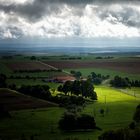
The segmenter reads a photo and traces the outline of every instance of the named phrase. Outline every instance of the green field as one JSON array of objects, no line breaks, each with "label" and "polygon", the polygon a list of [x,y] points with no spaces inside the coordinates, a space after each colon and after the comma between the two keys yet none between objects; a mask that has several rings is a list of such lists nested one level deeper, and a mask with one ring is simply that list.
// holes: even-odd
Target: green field
[{"label": "green field", "polygon": [[140,78],[140,74],[134,74],[126,73],[118,71],[107,69],[93,68],[82,68],[78,69],[65,69],[65,70],[70,72],[71,70],[80,71],[81,72],[83,77],[86,77],[92,73],[90,72],[94,72],[98,74],[106,75],[110,75],[111,79],[112,78],[117,75],[121,76],[122,77],[127,77],[131,79],[136,80],[136,79],[139,80]]},{"label": "green field", "polygon": [[[104,131],[110,129],[114,129],[123,127],[127,127],[132,120],[132,117],[136,107],[140,102],[140,99],[123,93],[115,89],[109,87],[101,86],[97,86],[95,89],[98,95],[98,101],[97,101],[93,103],[89,104],[84,108],[83,113],[88,113],[86,114],[94,115],[97,125],[103,129],[103,131],[93,130],[95,131],[89,132],[70,132],[68,133],[59,131],[58,126],[58,122],[62,115],[65,109],[57,107],[44,109],[31,110],[19,111],[11,112],[12,117],[13,118],[9,119],[0,120],[0,135],[2,138],[5,137],[5,139],[10,140],[20,140],[23,133],[27,139],[30,139],[31,134],[32,135],[37,135],[36,138],[40,140],[63,140],[67,138],[78,138],[81,140],[96,140],[98,136],[99,135]],[[101,115],[99,111],[100,109],[104,109],[105,113],[104,117]]]}]

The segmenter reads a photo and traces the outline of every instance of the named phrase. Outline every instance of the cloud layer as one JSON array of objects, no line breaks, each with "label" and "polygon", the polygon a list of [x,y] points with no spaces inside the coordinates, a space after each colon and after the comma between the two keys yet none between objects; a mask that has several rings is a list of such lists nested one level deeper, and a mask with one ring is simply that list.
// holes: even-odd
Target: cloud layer
[{"label": "cloud layer", "polygon": [[52,3],[52,0],[23,0],[22,2],[18,0],[0,0],[0,38],[9,38],[32,37],[44,37],[42,38],[51,37],[72,37],[76,36],[85,37],[120,37],[118,38],[127,37],[140,37],[140,5],[139,1],[124,0],[123,2],[118,0],[110,1],[112,0],[102,0],[98,1],[94,0],[86,0],[88,1],[82,0],[54,0]]}]

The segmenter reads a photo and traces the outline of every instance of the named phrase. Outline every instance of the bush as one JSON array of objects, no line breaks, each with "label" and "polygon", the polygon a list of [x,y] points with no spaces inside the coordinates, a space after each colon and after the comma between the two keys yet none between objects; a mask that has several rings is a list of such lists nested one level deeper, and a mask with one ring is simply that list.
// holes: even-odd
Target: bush
[{"label": "bush", "polygon": [[4,88],[7,87],[6,79],[7,79],[6,75],[2,74],[0,74],[0,88]]},{"label": "bush", "polygon": [[[115,130],[117,131],[113,130],[107,131],[102,134],[102,135],[98,137],[98,140],[125,140],[124,137],[124,133],[122,129],[118,129],[120,130]],[[127,139],[126,138],[126,140],[127,140]]]},{"label": "bush", "polygon": [[137,107],[133,117],[133,119],[136,123],[140,123],[140,103]]},{"label": "bush", "polygon": [[98,137],[98,140],[140,140],[140,129],[138,128],[133,129],[133,130],[128,128],[124,128],[122,129],[112,130],[104,132],[103,134]]},{"label": "bush", "polygon": [[94,129],[96,128],[96,124],[94,119],[95,118],[86,114],[79,115],[79,116],[76,114],[68,112],[69,113],[65,113],[61,120],[59,122],[59,128],[62,130],[68,131],[77,130],[81,130]]}]

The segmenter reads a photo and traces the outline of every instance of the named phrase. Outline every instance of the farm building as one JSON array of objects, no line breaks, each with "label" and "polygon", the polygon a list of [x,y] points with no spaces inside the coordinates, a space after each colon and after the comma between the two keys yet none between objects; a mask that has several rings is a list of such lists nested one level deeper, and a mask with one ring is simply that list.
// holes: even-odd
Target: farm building
[{"label": "farm building", "polygon": [[72,81],[76,80],[76,78],[72,76],[57,76],[59,77],[55,77],[54,80],[56,82],[61,83],[65,83],[67,81]]}]

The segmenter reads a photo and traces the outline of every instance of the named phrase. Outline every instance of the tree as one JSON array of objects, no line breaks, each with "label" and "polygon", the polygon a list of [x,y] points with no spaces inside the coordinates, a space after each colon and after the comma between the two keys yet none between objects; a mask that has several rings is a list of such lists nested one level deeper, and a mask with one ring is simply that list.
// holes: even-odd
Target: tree
[{"label": "tree", "polygon": [[6,81],[7,78],[6,75],[2,74],[0,74],[0,88],[5,88],[7,86]]},{"label": "tree", "polygon": [[94,118],[94,117],[91,116],[86,114],[83,114],[79,117],[77,117],[77,128],[80,129],[95,129],[96,125]]},{"label": "tree", "polygon": [[59,122],[59,128],[62,130],[68,130],[66,131],[70,130],[68,131],[72,130],[75,130],[76,128],[76,115],[72,113],[65,113]]},{"label": "tree", "polygon": [[134,114],[133,119],[135,122],[140,123],[140,103],[136,108],[136,110]]},{"label": "tree", "polygon": [[64,87],[61,85],[60,86],[59,85],[57,89],[59,92],[63,92],[62,88]]},{"label": "tree", "polygon": [[91,80],[87,80],[85,81],[81,81],[81,90],[82,96],[88,98],[86,97],[91,97],[93,100],[97,100],[97,95],[95,91],[94,90],[93,84],[89,81]]},{"label": "tree", "polygon": [[75,77],[78,79],[80,79],[80,78],[82,75],[83,74],[79,71],[75,73]]},{"label": "tree", "polygon": [[95,123],[94,117],[91,116],[86,114],[79,115],[69,112],[65,113],[64,114],[60,121],[59,122],[59,128],[62,130],[66,130],[68,131],[75,130],[84,129],[82,130],[91,129],[95,129],[96,127],[96,121]]},{"label": "tree", "polygon": [[93,79],[93,83],[96,85],[98,85],[102,83],[102,78],[97,77]]},{"label": "tree", "polygon": [[96,78],[97,76],[95,72],[92,72],[91,75],[92,75],[92,79]]},{"label": "tree", "polygon": [[77,96],[81,94],[81,82],[76,80],[75,80],[72,85],[71,92],[73,94],[77,95]]},{"label": "tree", "polygon": [[31,59],[32,60],[36,60],[36,57],[35,56],[31,56],[30,60]]},{"label": "tree", "polygon": [[29,86],[25,85],[23,85],[17,90],[20,92],[24,94],[31,95],[31,96],[43,99],[48,100],[51,96],[51,92],[49,91],[50,87],[47,85],[39,85],[31,86],[27,85]]},{"label": "tree", "polygon": [[72,84],[72,82],[70,81],[66,81],[63,86],[62,89],[62,90],[65,94],[66,96],[68,92],[71,92]]}]

